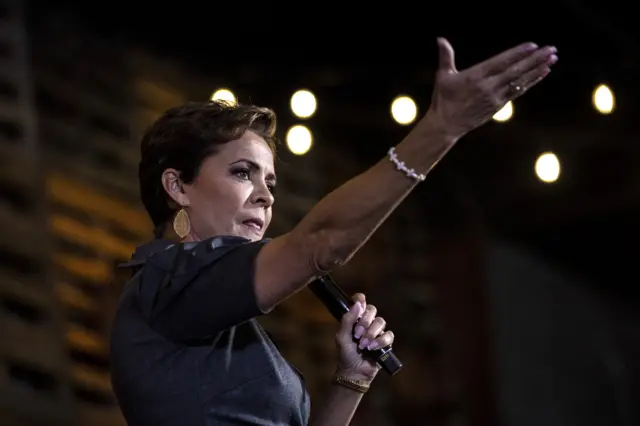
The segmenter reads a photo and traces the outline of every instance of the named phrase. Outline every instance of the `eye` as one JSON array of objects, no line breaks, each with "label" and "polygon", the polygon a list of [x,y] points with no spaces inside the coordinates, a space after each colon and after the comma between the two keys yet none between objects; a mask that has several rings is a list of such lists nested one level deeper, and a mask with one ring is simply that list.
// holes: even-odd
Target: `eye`
[{"label": "eye", "polygon": [[274,184],[268,183],[267,186],[268,190],[272,193],[271,194],[275,195],[276,191],[276,185]]},{"label": "eye", "polygon": [[246,180],[250,180],[251,178],[251,171],[247,168],[239,168],[241,169],[237,169],[233,170],[233,174],[241,179]]}]

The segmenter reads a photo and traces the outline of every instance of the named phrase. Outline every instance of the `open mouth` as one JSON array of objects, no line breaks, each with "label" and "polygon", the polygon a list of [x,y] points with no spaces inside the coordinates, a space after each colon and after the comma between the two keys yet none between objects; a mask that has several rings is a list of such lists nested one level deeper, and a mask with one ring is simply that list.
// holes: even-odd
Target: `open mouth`
[{"label": "open mouth", "polygon": [[255,231],[261,231],[264,225],[263,221],[259,219],[248,219],[242,222],[245,226],[246,226],[254,230]]}]

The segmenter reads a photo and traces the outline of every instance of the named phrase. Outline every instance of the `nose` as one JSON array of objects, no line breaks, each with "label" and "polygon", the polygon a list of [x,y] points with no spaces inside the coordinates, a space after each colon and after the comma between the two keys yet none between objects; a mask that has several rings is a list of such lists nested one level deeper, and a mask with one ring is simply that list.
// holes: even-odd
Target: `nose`
[{"label": "nose", "polygon": [[272,206],[274,202],[274,197],[267,185],[264,183],[255,187],[254,186],[253,202],[260,205],[265,208],[268,208]]}]

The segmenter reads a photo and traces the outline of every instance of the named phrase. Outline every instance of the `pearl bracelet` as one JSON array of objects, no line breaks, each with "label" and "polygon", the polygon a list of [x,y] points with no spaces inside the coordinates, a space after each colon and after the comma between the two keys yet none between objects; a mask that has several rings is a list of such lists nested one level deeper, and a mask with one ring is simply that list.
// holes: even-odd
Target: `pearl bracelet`
[{"label": "pearl bracelet", "polygon": [[414,180],[421,182],[426,179],[426,175],[417,173],[413,168],[409,168],[405,165],[404,161],[400,161],[397,156],[395,149],[393,146],[389,148],[388,155],[389,160],[396,166],[397,170],[402,172],[408,177]]}]

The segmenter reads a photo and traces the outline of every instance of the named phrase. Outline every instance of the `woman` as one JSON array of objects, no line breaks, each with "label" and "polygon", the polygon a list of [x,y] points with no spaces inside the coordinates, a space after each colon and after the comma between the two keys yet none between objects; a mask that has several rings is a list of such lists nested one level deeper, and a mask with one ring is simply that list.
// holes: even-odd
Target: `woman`
[{"label": "woman", "polygon": [[[315,279],[345,263],[440,159],[464,134],[488,121],[505,102],[514,99],[544,78],[557,59],[554,48],[525,43],[464,71],[455,70],[453,50],[446,40],[439,39],[439,68],[430,109],[408,136],[378,163],[322,199],[297,226],[288,233],[268,241],[262,238],[271,220],[276,182],[273,151],[274,115],[270,110],[253,106],[233,106],[215,102],[193,103],[167,111],[143,137],[140,170],[140,189],[143,202],[156,227],[157,241],[139,248],[129,265],[136,272],[123,294],[112,329],[112,381],[124,415],[131,426],[192,425],[308,425],[309,399],[300,374],[284,360],[256,319]],[[391,345],[395,337],[362,294],[356,294],[352,309],[343,317],[337,334],[338,358],[330,399],[313,411],[312,426],[348,425],[361,399],[378,372],[378,367],[363,356],[363,350]]]}]

